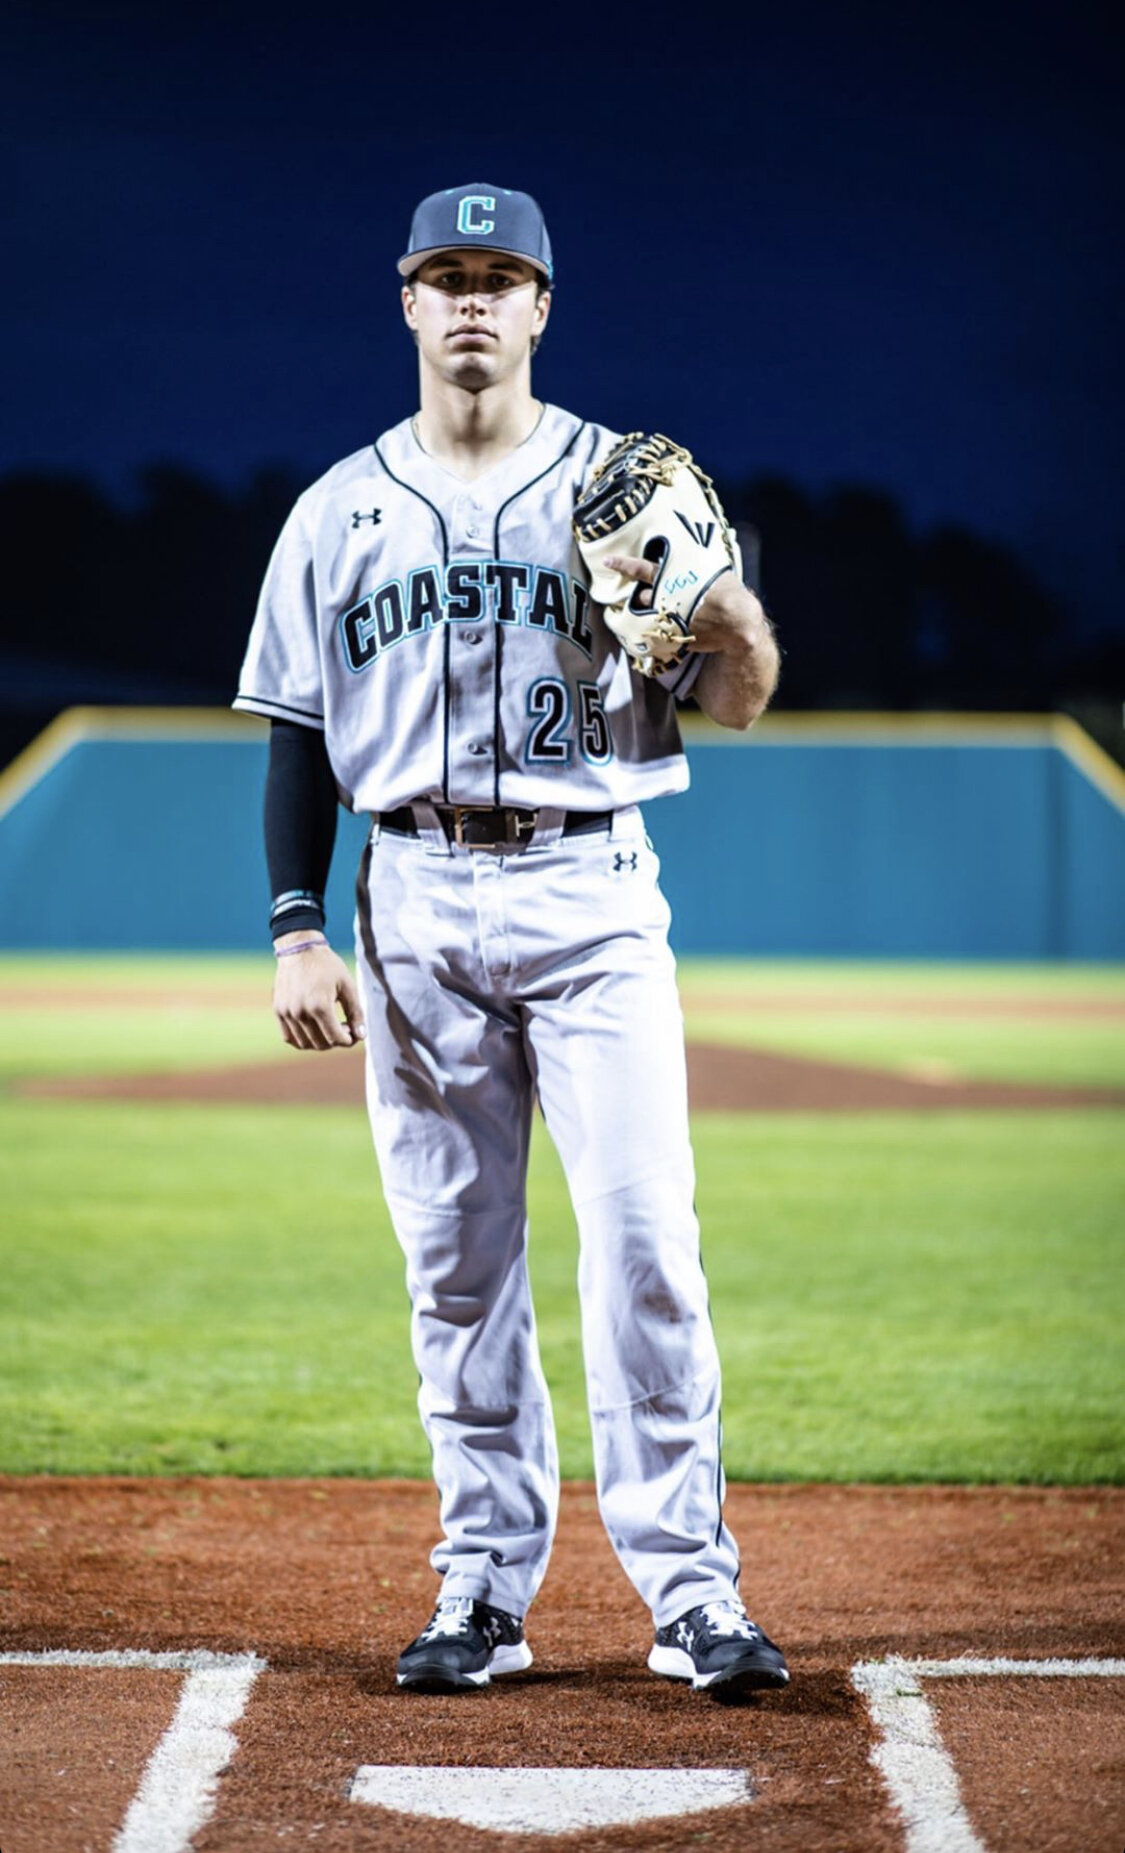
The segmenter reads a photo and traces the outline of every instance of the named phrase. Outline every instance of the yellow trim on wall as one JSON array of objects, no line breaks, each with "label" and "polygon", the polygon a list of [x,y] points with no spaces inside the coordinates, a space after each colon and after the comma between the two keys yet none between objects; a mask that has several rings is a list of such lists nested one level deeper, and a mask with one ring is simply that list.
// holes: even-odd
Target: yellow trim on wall
[{"label": "yellow trim on wall", "polygon": [[216,708],[75,706],[59,714],[0,774],[0,818],[77,745],[92,739],[134,740],[238,738],[261,740],[267,736],[268,723],[256,717]]},{"label": "yellow trim on wall", "polygon": [[259,739],[266,737],[269,723],[260,717],[219,707],[163,706],[88,706],[67,710],[65,716],[81,717],[87,737],[117,739],[241,737]]},{"label": "yellow trim on wall", "polygon": [[88,710],[77,708],[65,711],[54,719],[0,774],[0,817],[4,814],[37,783],[77,744],[87,736],[84,718]]},{"label": "yellow trim on wall", "polygon": [[1049,718],[1052,741],[1080,772],[1112,803],[1125,815],[1125,771],[1069,715],[1054,715]]},{"label": "yellow trim on wall", "polygon": [[925,746],[944,744],[1002,747],[1053,745],[1117,809],[1125,815],[1125,772],[1070,715],[1051,714],[925,712],[909,713],[839,711],[835,712],[767,714],[746,733],[724,728],[701,714],[691,713],[680,716],[682,738],[692,746],[731,745],[765,746],[814,742],[819,744]]},{"label": "yellow trim on wall", "polygon": [[[1125,772],[1069,715],[931,712],[926,713],[843,712],[768,714],[746,733],[726,728],[694,712],[680,716],[683,739],[691,746],[796,744],[802,742],[849,745],[909,745],[962,744],[1003,747],[1052,744],[1121,812],[1125,815]],[[270,724],[263,718],[221,708],[76,706],[61,713],[0,774],[0,818],[76,746],[86,740],[264,740]]]},{"label": "yellow trim on wall", "polygon": [[745,733],[725,728],[695,712],[679,717],[684,739],[695,744],[777,744],[814,740],[821,743],[926,745],[957,742],[1017,746],[1051,743],[1053,716],[1041,714],[930,712],[912,713],[843,711],[833,712],[767,714]]}]

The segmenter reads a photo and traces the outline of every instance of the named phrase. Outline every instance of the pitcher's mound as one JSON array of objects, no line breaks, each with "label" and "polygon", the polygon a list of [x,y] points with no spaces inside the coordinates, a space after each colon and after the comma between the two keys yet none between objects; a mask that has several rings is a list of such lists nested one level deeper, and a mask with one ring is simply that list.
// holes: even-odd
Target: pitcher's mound
[{"label": "pitcher's mound", "polygon": [[[1017,1109],[1124,1105],[1125,1089],[1059,1088],[995,1081],[968,1081],[937,1067],[914,1073],[870,1068],[725,1045],[688,1044],[690,1102],[694,1111],[868,1111],[996,1108]],[[39,1096],[335,1106],[362,1105],[364,1064],[358,1049],[320,1053],[286,1051],[267,1063],[148,1075],[39,1078],[20,1083],[20,1093]]]}]

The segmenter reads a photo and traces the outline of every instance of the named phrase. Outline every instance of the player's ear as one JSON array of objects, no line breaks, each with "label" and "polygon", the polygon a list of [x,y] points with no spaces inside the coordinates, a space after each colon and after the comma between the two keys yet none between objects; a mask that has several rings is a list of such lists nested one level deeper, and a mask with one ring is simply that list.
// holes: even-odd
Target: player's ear
[{"label": "player's ear", "polygon": [[550,310],[551,292],[549,288],[537,289],[537,294],[531,334],[530,352],[533,356],[538,349]]},{"label": "player's ear", "polygon": [[407,281],[402,285],[401,296],[404,317],[408,326],[415,331],[417,327],[416,312],[416,288],[413,281]]}]

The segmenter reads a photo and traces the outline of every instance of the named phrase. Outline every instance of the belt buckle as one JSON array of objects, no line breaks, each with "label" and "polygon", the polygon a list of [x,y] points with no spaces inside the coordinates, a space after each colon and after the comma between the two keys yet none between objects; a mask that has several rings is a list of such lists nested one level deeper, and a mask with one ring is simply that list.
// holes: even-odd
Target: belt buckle
[{"label": "belt buckle", "polygon": [[503,838],[490,842],[473,842],[467,840],[464,833],[466,817],[484,814],[494,814],[493,807],[452,805],[454,845],[474,850],[497,850],[509,845],[521,846],[523,841],[534,833],[538,819],[538,810],[532,811],[524,816],[514,807],[501,807],[505,822],[505,833]]},{"label": "belt buckle", "polygon": [[465,807],[457,805],[452,805],[453,820],[454,842],[457,846],[472,848],[480,846],[466,843],[464,835],[464,817],[480,807]]},{"label": "belt buckle", "polygon": [[538,810],[531,811],[525,815],[521,815],[516,809],[508,810],[509,828],[510,834],[507,840],[514,841],[516,845],[520,846],[525,836],[529,839],[533,835],[538,823]]}]

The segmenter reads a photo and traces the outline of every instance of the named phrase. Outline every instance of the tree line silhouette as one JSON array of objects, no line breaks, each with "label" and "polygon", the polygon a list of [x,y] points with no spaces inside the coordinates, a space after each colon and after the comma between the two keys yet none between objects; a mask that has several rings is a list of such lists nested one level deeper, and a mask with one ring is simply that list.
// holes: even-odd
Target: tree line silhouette
[{"label": "tree line silhouette", "polygon": [[[719,485],[730,517],[761,535],[760,590],[784,649],[778,708],[1049,710],[1082,705],[1125,690],[1125,639],[1113,637],[1091,644],[1013,552],[956,524],[913,534],[893,496],[873,488],[845,485],[817,498],[779,477]],[[16,473],[0,480],[0,523],[6,579],[3,664],[27,663],[21,701],[5,700],[36,726],[67,701],[133,699],[140,680],[153,700],[230,702],[263,574],[281,525],[306,480],[281,467],[261,468],[239,492],[229,492],[177,463],[158,463],[138,472],[136,505],[122,508],[93,483],[76,476]],[[36,700],[34,664],[51,666],[51,687],[67,689],[65,701]]]}]

